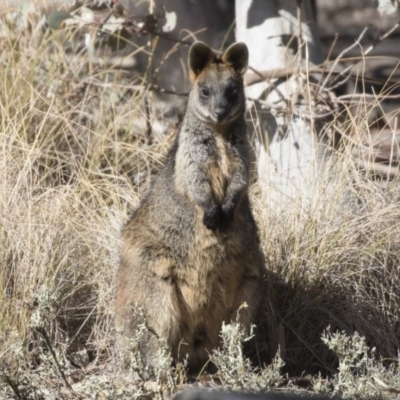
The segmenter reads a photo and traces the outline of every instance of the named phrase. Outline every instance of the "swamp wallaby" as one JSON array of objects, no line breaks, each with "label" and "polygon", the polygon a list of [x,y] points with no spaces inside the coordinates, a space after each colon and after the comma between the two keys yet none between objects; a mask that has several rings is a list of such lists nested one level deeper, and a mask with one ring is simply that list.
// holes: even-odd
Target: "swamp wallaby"
[{"label": "swamp wallaby", "polygon": [[[189,355],[188,362],[193,369],[201,368],[214,348],[218,347],[222,322],[228,323],[237,319],[248,328],[255,320],[260,304],[263,290],[262,279],[265,267],[256,225],[250,207],[248,193],[250,161],[250,148],[246,132],[244,87],[242,76],[248,65],[248,51],[245,44],[238,43],[231,45],[219,59],[203,42],[196,42],[190,47],[189,58],[190,75],[193,87],[190,93],[186,111],[177,137],[164,165],[147,193],[123,230],[123,245],[122,260],[117,276],[116,303],[116,324],[124,329],[122,336],[129,337],[143,320],[133,309],[135,305],[142,308],[147,316],[147,323],[158,336],[165,339],[175,359],[182,359]],[[147,364],[151,365],[157,350],[157,337],[150,332],[140,345]],[[247,307],[238,310],[246,302]]]}]

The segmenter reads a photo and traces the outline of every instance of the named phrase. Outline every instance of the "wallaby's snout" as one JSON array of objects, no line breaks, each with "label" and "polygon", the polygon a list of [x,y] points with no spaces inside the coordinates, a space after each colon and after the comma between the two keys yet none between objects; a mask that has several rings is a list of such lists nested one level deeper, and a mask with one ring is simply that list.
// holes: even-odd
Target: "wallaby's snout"
[{"label": "wallaby's snout", "polygon": [[223,122],[228,116],[229,113],[228,102],[224,94],[218,94],[220,95],[216,95],[213,103],[210,109],[211,118],[212,118],[214,122],[219,123]]}]

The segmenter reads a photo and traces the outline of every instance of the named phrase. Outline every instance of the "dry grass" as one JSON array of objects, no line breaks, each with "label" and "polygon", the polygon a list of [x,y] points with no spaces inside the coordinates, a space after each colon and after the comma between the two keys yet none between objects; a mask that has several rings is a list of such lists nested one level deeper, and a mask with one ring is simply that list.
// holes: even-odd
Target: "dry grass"
[{"label": "dry grass", "polygon": [[343,171],[343,165],[350,164],[345,161],[336,166],[335,177],[323,181],[327,186],[307,209],[295,208],[278,213],[266,205],[259,203],[259,222],[267,255],[270,278],[269,300],[272,305],[267,315],[271,345],[280,346],[282,355],[291,373],[314,372],[331,373],[338,361],[321,341],[321,332],[329,326],[334,331],[339,330],[351,335],[356,331],[367,338],[368,343],[376,348],[379,355],[384,358],[396,358],[399,347],[398,314],[400,307],[400,277],[398,271],[400,260],[400,228],[398,222],[400,215],[398,182],[392,182],[385,187],[364,177],[354,167]]},{"label": "dry grass", "polygon": [[[14,31],[11,25],[7,37],[1,38],[0,77],[2,89],[0,96],[0,162],[2,172],[0,202],[1,213],[0,234],[2,245],[0,251],[0,306],[2,310],[0,321],[0,367],[9,379],[18,379],[21,370],[35,370],[42,362],[42,350],[48,351],[37,327],[43,327],[62,356],[84,349],[92,361],[109,357],[112,341],[112,329],[114,278],[119,258],[119,231],[130,209],[137,204],[139,192],[147,187],[152,173],[156,171],[166,150],[166,144],[159,141],[149,146],[144,136],[146,125],[141,105],[143,94],[120,88],[108,88],[106,84],[109,80],[123,83],[125,78],[116,70],[103,71],[90,64],[85,57],[67,58],[63,51],[63,40],[68,41],[68,37],[42,35],[37,32],[37,37]],[[88,76],[98,80],[106,87],[89,85],[84,81]],[[44,41],[39,45],[32,44],[32,40],[40,38]]]},{"label": "dry grass", "polygon": [[[154,389],[134,384],[132,379],[112,367],[114,276],[119,257],[119,231],[130,209],[134,206],[160,164],[168,146],[168,137],[162,136],[151,145],[147,143],[145,133],[147,128],[143,105],[143,90],[126,90],[124,84],[132,86],[132,78],[117,70],[105,70],[91,64],[84,54],[79,57],[66,57],[62,48],[69,36],[37,33],[27,34],[2,26],[9,33],[0,40],[0,149],[1,153],[0,230],[0,372],[3,388],[10,394],[14,383],[29,396],[43,398],[68,389],[62,382],[41,332],[45,331],[76,391],[82,396],[96,390],[111,398],[122,398],[129,393],[138,395]],[[296,203],[288,210],[277,212],[255,195],[253,200],[267,259],[270,281],[266,288],[265,329],[271,356],[279,349],[287,372],[297,376],[303,372],[333,376],[331,384],[315,374],[310,380],[320,392],[337,394],[346,397],[357,384],[349,378],[362,374],[370,382],[368,367],[380,379],[393,385],[398,385],[397,354],[399,348],[400,275],[398,269],[400,258],[400,214],[398,180],[374,181],[356,168],[351,157],[351,149],[344,149],[322,183],[319,192],[307,208]],[[260,387],[260,375],[272,380],[265,387],[272,388],[286,381],[278,372],[282,365],[278,357],[269,372],[259,375],[245,362],[241,373],[237,372],[238,357],[228,347],[214,356],[224,387]],[[362,347],[369,361],[338,372],[348,375],[340,381],[336,369],[355,346],[341,354],[332,343],[348,340],[357,331],[375,351],[371,354]],[[92,364],[81,372],[70,361],[78,351],[83,352]],[[161,393],[163,385],[169,390],[186,378],[180,371],[172,373],[169,384],[160,381],[155,391]],[[378,389],[361,392],[360,397],[379,395],[390,397],[393,392]],[[363,129],[366,115],[351,126],[355,133]],[[329,325],[331,332],[346,332],[342,337],[322,336]],[[105,379],[98,368],[111,364]],[[229,360],[233,360],[235,374],[230,374]],[[155,123],[157,115],[150,114],[151,121]],[[89,84],[89,78],[96,80],[97,85]]]}]

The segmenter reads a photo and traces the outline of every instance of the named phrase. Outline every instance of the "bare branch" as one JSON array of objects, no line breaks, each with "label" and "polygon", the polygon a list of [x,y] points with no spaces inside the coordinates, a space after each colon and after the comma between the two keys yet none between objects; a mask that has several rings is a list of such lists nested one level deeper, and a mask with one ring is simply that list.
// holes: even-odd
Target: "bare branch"
[{"label": "bare branch", "polygon": [[[377,45],[387,38],[400,26],[400,22],[399,22],[383,35],[375,41],[375,43],[367,48],[363,53],[363,58],[369,54]],[[344,69],[340,74],[340,75],[344,75],[352,69],[359,61],[353,63]],[[369,28],[365,28],[357,41],[361,40],[361,35],[364,35],[366,31]],[[355,46],[353,45],[348,48],[349,49],[343,50],[346,52]],[[326,84],[329,74],[328,76],[325,80],[323,85]],[[331,90],[336,87],[337,87],[337,85],[332,87],[328,89]],[[336,60],[339,60],[340,54],[339,56]],[[339,77],[335,78],[339,80]],[[336,61],[335,60],[335,62],[334,67],[336,63]]]},{"label": "bare branch", "polygon": [[399,166],[395,166],[374,162],[376,161],[364,160],[359,158],[355,158],[355,162],[356,162],[358,166],[366,170],[382,173],[393,176],[398,174],[400,169]]},{"label": "bare branch", "polygon": [[[329,91],[332,91],[337,88],[343,85],[349,80],[353,78],[353,79],[357,79],[359,77],[355,77],[350,70],[346,77],[345,73],[341,73],[337,74],[336,79],[336,84],[333,85],[326,89]],[[344,78],[340,81],[338,81],[338,77],[340,76],[344,76]]]},{"label": "bare branch", "polygon": [[[375,100],[380,96],[378,96],[374,94],[361,93],[359,94],[350,94],[344,95],[337,97],[341,101],[349,99],[358,99],[360,98],[371,99],[371,101]],[[400,99],[400,95],[382,95],[382,100],[391,99]]]},{"label": "bare branch", "polygon": [[105,83],[97,80],[91,79],[85,79],[80,82],[90,85],[107,89],[112,88],[119,88],[129,90],[133,90],[139,92],[143,92],[146,90],[159,92],[160,93],[174,95],[184,97],[188,96],[188,92],[177,92],[173,90],[162,88],[157,85],[147,85],[143,84],[133,85],[125,85],[113,83]]},{"label": "bare branch", "polygon": [[[365,27],[355,42],[350,46],[346,49],[341,52],[336,59],[332,67],[320,88],[320,92],[324,88],[325,88],[333,72],[342,58],[347,53],[352,49],[355,47],[360,45],[361,40],[364,36],[366,33],[369,27]],[[346,73],[343,70],[342,73]]]},{"label": "bare branch", "polygon": [[148,30],[146,29],[147,32],[156,36],[158,36],[166,40],[170,41],[184,45],[189,46],[193,44],[194,42],[195,41],[183,40],[175,38],[163,33],[151,30]]}]

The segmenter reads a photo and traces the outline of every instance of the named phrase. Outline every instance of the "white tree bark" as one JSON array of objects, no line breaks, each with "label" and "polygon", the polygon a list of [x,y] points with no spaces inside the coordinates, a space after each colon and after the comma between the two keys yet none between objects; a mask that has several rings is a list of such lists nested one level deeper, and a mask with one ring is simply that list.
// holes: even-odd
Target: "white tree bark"
[{"label": "white tree bark", "polygon": [[[247,93],[250,98],[263,100],[263,108],[258,107],[256,118],[257,124],[255,128],[259,142],[258,161],[258,179],[267,199],[274,208],[282,209],[296,201],[303,206],[309,203],[318,187],[319,178],[330,153],[326,146],[317,136],[318,132],[313,123],[304,117],[311,114],[313,101],[304,80],[299,79],[298,73],[285,80],[274,80],[253,85],[247,88]],[[250,56],[249,65],[258,71],[285,69],[292,71],[297,68],[305,68],[320,64],[322,60],[322,54],[309,0],[302,0],[301,19],[301,35],[299,29],[296,0],[236,0],[237,40],[245,42],[249,48]],[[298,52],[299,36],[303,44]],[[271,90],[272,81],[278,90]]]}]

